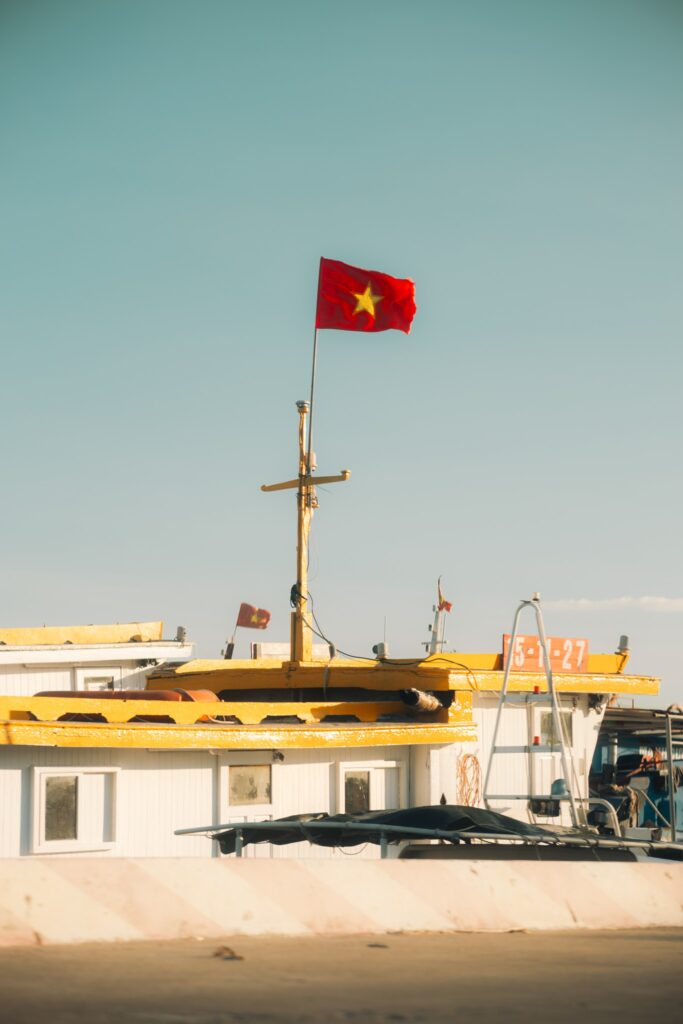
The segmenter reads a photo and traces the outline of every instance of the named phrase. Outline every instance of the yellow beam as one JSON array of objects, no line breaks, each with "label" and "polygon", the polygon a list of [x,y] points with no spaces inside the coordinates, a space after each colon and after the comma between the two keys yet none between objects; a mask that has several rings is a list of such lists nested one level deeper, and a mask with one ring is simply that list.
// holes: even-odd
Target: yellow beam
[{"label": "yellow beam", "polygon": [[30,646],[76,644],[105,644],[158,641],[162,639],[163,621],[155,622],[135,622],[107,625],[53,626],[18,628],[0,628],[0,641],[8,646]]},{"label": "yellow beam", "polygon": [[[659,693],[660,680],[655,677],[628,675],[570,674],[553,675],[555,689],[562,693],[591,693],[607,695],[615,694],[630,695],[655,695]],[[537,685],[543,693],[547,688],[544,673],[521,673],[511,673],[508,690],[512,692],[532,692]],[[502,673],[477,673],[467,677],[468,687],[475,691],[500,690],[502,683]],[[460,689],[461,681],[454,684],[453,688]]]},{"label": "yellow beam", "polygon": [[[437,663],[454,668],[465,668],[476,671],[504,671],[503,652],[493,653],[476,653],[444,652],[446,653],[430,656],[421,663]],[[629,652],[611,654],[599,653],[590,653],[588,657],[587,674],[617,674],[623,671],[629,659]],[[512,677],[519,673],[513,670]],[[562,673],[554,673],[554,675],[562,675]]]},{"label": "yellow beam", "polygon": [[[354,716],[362,723],[377,722],[380,716],[388,714],[410,716],[410,710],[400,701],[263,702],[259,701],[229,702],[170,702],[154,700],[121,700],[69,697],[0,697],[0,721],[14,722],[23,721],[56,722],[65,715],[101,716],[107,724],[125,724],[138,717],[161,716],[171,719],[174,724],[188,726],[214,721],[220,717],[235,717],[242,725],[258,725],[273,717],[297,717],[307,724],[323,723],[328,716]],[[455,723],[471,722],[472,694],[462,693],[449,708],[427,716],[414,715],[414,728],[421,728],[425,722],[439,721]],[[229,722],[223,727],[231,727]]]},{"label": "yellow beam", "polygon": [[0,724],[0,745],[45,746],[65,748],[128,748],[162,750],[234,750],[301,749],[335,747],[351,748],[402,745],[463,743],[477,741],[477,727],[473,724],[418,724],[388,723],[365,725],[281,725],[247,726],[205,724],[197,726],[92,723],[13,721]]},{"label": "yellow beam", "polygon": [[[320,662],[298,665],[270,659],[232,661],[191,661],[175,669],[161,669],[149,677],[146,689],[164,689],[178,687],[187,689],[230,690],[326,688],[330,692],[342,687],[393,691],[414,687],[437,691],[444,690],[499,691],[502,685],[503,671],[490,666],[497,664],[495,655],[439,655],[419,661],[354,661],[335,659],[327,664]],[[655,694],[659,693],[659,680],[654,677],[623,674],[616,669],[621,660],[619,655],[599,655],[590,660],[588,666],[597,670],[582,674],[554,673],[557,691],[582,693]],[[509,688],[515,691],[531,691],[535,685],[545,688],[544,672],[511,672]],[[614,672],[606,672],[605,667],[615,667]]]},{"label": "yellow beam", "polygon": [[413,687],[448,690],[450,671],[448,667],[427,661],[385,662],[335,659],[331,662],[292,663],[268,659],[259,660],[213,661],[196,660],[174,669],[158,670],[148,677],[147,689],[167,689],[172,687],[207,689],[217,693],[223,690],[270,688],[283,689],[355,687],[393,691]]},{"label": "yellow beam", "polygon": [[[373,658],[348,660],[342,658],[332,659],[330,667],[343,667],[351,671],[370,670],[381,672],[417,668],[421,670],[442,671],[470,670],[475,671],[504,671],[503,653],[463,653],[457,652],[431,655],[410,659],[393,659],[380,662]],[[277,673],[288,667],[290,663],[285,659],[266,658],[262,659],[236,659],[226,666],[224,659],[195,659],[184,663],[171,671],[177,675],[213,672],[221,669],[231,674],[236,670],[252,671],[257,669]],[[628,659],[628,653],[616,654],[589,654],[587,672],[591,674],[617,674],[622,672]],[[167,674],[169,670],[160,669],[158,674]],[[519,673],[513,670],[513,676]]]}]

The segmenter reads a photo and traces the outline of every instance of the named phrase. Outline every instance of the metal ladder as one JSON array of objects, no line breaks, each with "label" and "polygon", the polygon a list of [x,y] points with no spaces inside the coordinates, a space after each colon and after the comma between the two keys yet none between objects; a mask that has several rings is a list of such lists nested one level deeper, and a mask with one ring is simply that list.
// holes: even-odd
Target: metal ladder
[{"label": "metal ladder", "polygon": [[[556,802],[563,800],[569,803],[572,822],[575,827],[586,827],[585,810],[573,790],[572,781],[575,777],[571,753],[566,741],[557,694],[555,690],[539,596],[537,592],[530,600],[522,600],[515,613],[506,662],[483,789],[483,800],[487,809],[491,809],[490,801],[522,801]],[[513,698],[516,704],[523,703],[549,707],[552,715],[554,737],[558,742],[544,745],[534,742],[527,745],[499,745],[498,740],[503,710],[510,701],[508,686],[520,616],[524,608],[532,608],[535,614],[538,638],[542,653],[548,692],[514,693]],[[521,793],[514,794],[489,793],[489,784],[494,758],[498,753],[535,755],[542,753],[556,753],[559,745],[563,777],[553,782],[550,794]]]}]

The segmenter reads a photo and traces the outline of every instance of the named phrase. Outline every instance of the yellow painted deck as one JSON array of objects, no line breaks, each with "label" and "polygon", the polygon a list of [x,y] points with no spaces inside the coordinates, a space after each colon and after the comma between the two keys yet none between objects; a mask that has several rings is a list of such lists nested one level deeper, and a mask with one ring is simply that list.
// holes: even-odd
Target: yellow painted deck
[{"label": "yellow painted deck", "polygon": [[[153,689],[243,690],[245,699],[220,702],[175,702],[75,697],[0,697],[0,745],[182,749],[234,749],[356,747],[379,745],[440,744],[477,741],[478,735],[472,712],[474,693],[499,692],[503,677],[495,655],[442,656],[419,662],[375,662],[292,665],[278,662],[192,662],[177,669],[157,672],[147,687]],[[629,694],[657,694],[660,681],[652,677],[616,673],[556,674],[556,687],[560,693]],[[454,692],[451,706],[435,713],[411,717],[406,705],[397,699],[396,690],[417,686],[436,692]],[[512,672],[509,689],[522,693],[546,689],[544,673]],[[334,700],[334,687],[389,691],[387,700]],[[330,699],[313,701],[288,699],[287,690],[304,691],[323,688]],[[282,689],[282,700],[249,700],[248,689]],[[610,668],[618,656],[602,655],[594,663],[595,667]]]},{"label": "yellow painted deck", "polygon": [[[214,692],[267,689],[291,690],[353,688],[383,691],[394,691],[415,687],[435,691],[500,691],[503,677],[502,653],[486,654],[440,654],[421,659],[400,659],[388,661],[335,659],[328,663],[317,662],[297,663],[275,660],[193,660],[175,668],[161,669],[150,674],[146,689],[186,688],[210,690]],[[553,673],[558,692],[642,695],[658,694],[660,681],[655,677],[624,674],[627,654],[598,654],[589,656],[588,673]],[[509,690],[519,692],[532,692],[535,686],[546,689],[544,672],[515,671],[510,674]]]},{"label": "yellow painted deck", "polygon": [[[177,749],[245,749],[347,747],[465,742],[476,740],[477,732],[472,717],[472,698],[464,693],[450,708],[413,722],[406,721],[406,707],[398,702],[303,702],[179,703],[152,701],[101,700],[85,698],[0,697],[0,745]],[[102,721],[59,721],[65,716],[101,717]],[[357,722],[337,722],[325,721],[330,716],[355,716]],[[403,721],[380,721],[380,715],[403,714]],[[161,716],[171,721],[142,722],[131,719]],[[297,717],[298,723],[282,723],[272,718]],[[219,721],[218,714],[238,721]]]}]

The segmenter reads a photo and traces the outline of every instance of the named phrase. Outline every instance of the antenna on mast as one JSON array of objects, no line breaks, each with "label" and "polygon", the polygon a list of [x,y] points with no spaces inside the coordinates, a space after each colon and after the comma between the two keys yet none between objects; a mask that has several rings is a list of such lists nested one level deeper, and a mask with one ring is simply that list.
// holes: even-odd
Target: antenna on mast
[{"label": "antenna on mast", "polygon": [[440,576],[437,582],[437,591],[438,595],[437,604],[433,606],[434,618],[433,625],[429,626],[430,634],[430,639],[424,645],[428,656],[442,652],[445,645],[445,613],[451,611],[453,604],[445,599],[441,590],[441,581],[442,577]]}]

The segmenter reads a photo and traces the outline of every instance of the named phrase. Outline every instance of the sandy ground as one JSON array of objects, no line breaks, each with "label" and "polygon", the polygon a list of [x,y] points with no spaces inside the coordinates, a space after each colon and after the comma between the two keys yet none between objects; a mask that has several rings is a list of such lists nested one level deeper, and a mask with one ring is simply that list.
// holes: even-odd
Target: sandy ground
[{"label": "sandy ground", "polygon": [[615,1021],[646,1024],[655,1019],[681,1020],[683,1001],[683,929],[629,932],[532,933],[376,936],[304,939],[234,937],[222,940],[0,949],[0,1020],[18,1024],[48,1021],[63,1024],[129,1021],[139,1024],[273,1024],[277,1022],[376,1024],[512,1021],[572,1022]]}]

